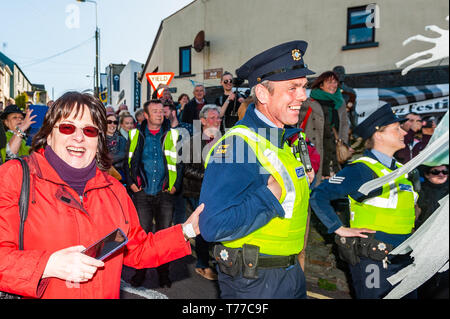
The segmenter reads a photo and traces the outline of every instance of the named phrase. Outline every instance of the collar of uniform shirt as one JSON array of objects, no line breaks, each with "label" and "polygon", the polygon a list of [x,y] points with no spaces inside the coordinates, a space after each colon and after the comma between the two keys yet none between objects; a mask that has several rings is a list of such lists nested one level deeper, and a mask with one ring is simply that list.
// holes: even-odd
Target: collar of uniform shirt
[{"label": "collar of uniform shirt", "polygon": [[389,168],[391,168],[392,161],[395,160],[394,158],[387,155],[383,153],[373,149],[371,151],[379,161],[380,162],[385,166]]},{"label": "collar of uniform shirt", "polygon": [[286,127],[282,129],[278,127],[273,123],[262,113],[254,106],[254,110],[257,117],[266,124],[271,127],[274,128],[281,130],[281,132],[283,132],[278,141],[278,145],[282,145],[286,140],[296,133],[297,133],[301,130],[297,128],[292,128]]},{"label": "collar of uniform shirt", "polygon": [[258,117],[260,119],[265,123],[270,126],[276,128],[278,128],[275,124],[270,121],[267,117],[258,110],[257,110],[255,106],[255,113]]}]

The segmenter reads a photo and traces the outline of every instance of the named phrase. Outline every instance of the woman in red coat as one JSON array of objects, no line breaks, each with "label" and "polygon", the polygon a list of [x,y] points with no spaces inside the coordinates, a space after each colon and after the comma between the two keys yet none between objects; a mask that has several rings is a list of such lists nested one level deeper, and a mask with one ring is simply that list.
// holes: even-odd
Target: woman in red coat
[{"label": "woman in red coat", "polygon": [[[154,234],[145,232],[140,226],[136,211],[124,187],[115,179],[106,173],[111,164],[106,143],[106,112],[102,104],[91,95],[70,91],[56,101],[46,114],[43,126],[33,139],[32,152],[27,161],[30,167],[30,198],[28,214],[24,229],[24,250],[18,249],[19,227],[19,200],[22,178],[22,170],[19,161],[10,161],[0,166],[2,181],[0,185],[0,290],[29,298],[119,298],[121,273],[123,264],[136,268],[152,268],[192,253],[186,237],[198,235],[198,216],[202,209],[202,205],[194,212],[185,224],[177,225]],[[80,252],[117,228],[122,228],[129,240],[126,246],[102,262]]]}]

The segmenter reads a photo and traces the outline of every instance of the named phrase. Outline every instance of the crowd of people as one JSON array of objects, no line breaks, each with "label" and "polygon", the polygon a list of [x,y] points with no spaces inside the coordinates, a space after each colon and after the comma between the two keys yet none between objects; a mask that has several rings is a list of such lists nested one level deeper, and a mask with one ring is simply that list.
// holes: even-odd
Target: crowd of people
[{"label": "crowd of people", "polygon": [[[193,238],[197,261],[195,273],[208,280],[218,280],[222,298],[306,298],[304,259],[311,210],[330,231],[340,238],[371,239],[371,244],[395,247],[405,240],[428,219],[438,206],[438,201],[448,194],[448,164],[431,167],[419,166],[419,182],[400,177],[395,183],[401,206],[382,206],[383,199],[390,196],[390,188],[379,189],[365,196],[357,191],[361,185],[396,169],[418,155],[427,145],[438,123],[437,117],[411,113],[402,118],[396,116],[389,105],[375,106],[372,114],[357,125],[353,116],[355,101],[354,91],[344,85],[341,68],[323,72],[308,85],[306,77],[314,74],[302,61],[308,44],[303,41],[291,41],[261,53],[236,70],[237,78],[248,80],[251,90],[248,96],[235,89],[236,79],[231,72],[224,72],[220,80],[224,92],[210,105],[204,85],[194,85],[192,99],[185,93],[179,95],[176,103],[167,85],[159,99],[156,94],[132,115],[126,106],[105,106],[89,94],[68,92],[49,106],[42,126],[30,145],[26,144],[26,135],[36,116],[31,109],[22,110],[14,104],[6,106],[0,116],[1,182],[0,189],[0,291],[31,298],[118,298],[122,264],[136,268],[131,284],[137,288],[143,284],[149,267],[156,268],[160,287],[171,287],[170,262],[191,253],[189,238]],[[397,264],[391,263],[383,274],[381,287],[371,290],[364,286],[366,275],[364,267],[375,263],[381,269],[386,267],[387,255],[380,259],[359,255],[356,262],[348,261],[356,298],[381,298],[392,288],[385,278],[412,261],[406,259]],[[82,254],[83,249],[118,226],[129,236],[126,249],[103,262]],[[32,198],[24,234],[24,250],[18,250],[18,219],[21,173],[18,157],[26,158],[30,168]],[[436,297],[448,291],[448,272],[433,277],[419,292],[419,297]],[[349,201],[350,225],[345,225],[336,214],[335,200]],[[359,152],[351,142],[358,138],[365,142],[365,152]],[[86,289],[68,289],[67,281],[83,284]],[[396,211],[401,217],[387,216]],[[311,87],[310,96],[306,95],[306,87]]]}]

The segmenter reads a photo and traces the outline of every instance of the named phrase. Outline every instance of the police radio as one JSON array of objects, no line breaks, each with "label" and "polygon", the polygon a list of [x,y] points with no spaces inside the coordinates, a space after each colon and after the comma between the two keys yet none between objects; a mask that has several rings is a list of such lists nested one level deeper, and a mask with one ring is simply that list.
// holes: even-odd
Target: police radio
[{"label": "police radio", "polygon": [[306,141],[300,136],[299,136],[297,148],[296,153],[298,152],[300,156],[300,159],[303,164],[304,165],[307,172],[311,172],[313,169],[312,165],[310,160],[309,153]]}]

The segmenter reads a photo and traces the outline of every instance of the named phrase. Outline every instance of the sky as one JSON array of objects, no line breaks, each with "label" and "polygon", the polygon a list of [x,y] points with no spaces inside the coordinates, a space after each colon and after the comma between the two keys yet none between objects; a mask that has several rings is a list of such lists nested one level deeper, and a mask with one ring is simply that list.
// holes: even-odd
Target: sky
[{"label": "sky", "polygon": [[[17,63],[32,84],[44,84],[50,98],[55,99],[70,90],[82,91],[93,88],[93,78],[95,63],[95,3],[80,3],[75,0],[0,0],[0,10],[2,18],[2,27],[0,27],[0,51]],[[161,21],[193,1],[192,0],[97,0],[97,21],[100,32],[100,72],[105,73],[105,67],[111,63],[120,63],[127,64],[130,59],[145,64]]]}]

